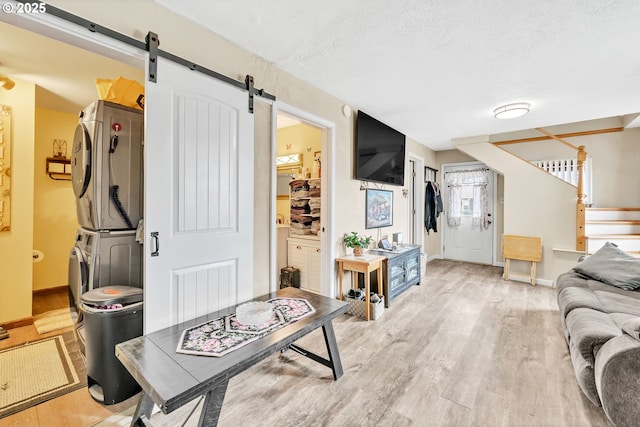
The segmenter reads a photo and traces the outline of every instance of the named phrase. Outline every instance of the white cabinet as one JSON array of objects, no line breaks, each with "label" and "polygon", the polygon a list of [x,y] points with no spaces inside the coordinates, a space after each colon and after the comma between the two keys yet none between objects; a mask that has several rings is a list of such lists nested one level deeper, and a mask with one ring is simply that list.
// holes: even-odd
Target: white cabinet
[{"label": "white cabinet", "polygon": [[288,238],[288,265],[299,268],[300,272],[300,288],[318,293],[321,291],[320,283],[320,264],[321,260],[320,253],[320,241],[316,239],[292,238]]}]

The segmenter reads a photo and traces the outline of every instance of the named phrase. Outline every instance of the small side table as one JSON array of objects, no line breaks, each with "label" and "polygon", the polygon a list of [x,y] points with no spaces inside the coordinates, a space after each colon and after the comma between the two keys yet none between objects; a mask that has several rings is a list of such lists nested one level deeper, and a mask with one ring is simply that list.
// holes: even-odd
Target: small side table
[{"label": "small side table", "polygon": [[336,258],[338,265],[339,285],[340,299],[344,299],[343,290],[343,277],[345,271],[352,271],[352,284],[356,283],[353,273],[363,273],[365,286],[366,321],[370,320],[370,273],[377,270],[378,286],[378,292],[382,292],[382,263],[385,259],[385,256],[374,255],[368,253],[358,257],[352,255]]}]

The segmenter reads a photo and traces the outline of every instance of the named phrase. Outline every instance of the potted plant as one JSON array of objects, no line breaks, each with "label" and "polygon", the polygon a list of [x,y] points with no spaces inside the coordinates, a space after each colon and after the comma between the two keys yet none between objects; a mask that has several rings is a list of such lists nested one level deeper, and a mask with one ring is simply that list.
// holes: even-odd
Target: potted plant
[{"label": "potted plant", "polygon": [[372,236],[361,236],[356,232],[351,232],[351,234],[344,234],[343,241],[346,247],[353,248],[355,256],[361,256],[363,248],[367,248],[372,240]]}]

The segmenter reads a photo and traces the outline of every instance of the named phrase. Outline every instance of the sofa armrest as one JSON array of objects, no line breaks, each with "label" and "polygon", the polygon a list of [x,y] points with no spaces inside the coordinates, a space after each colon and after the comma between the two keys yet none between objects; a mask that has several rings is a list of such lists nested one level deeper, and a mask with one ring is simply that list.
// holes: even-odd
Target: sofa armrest
[{"label": "sofa armrest", "polygon": [[597,355],[594,368],[596,387],[604,410],[609,419],[618,427],[637,426],[640,419],[640,406],[637,399],[640,394],[640,342],[627,334],[613,338],[603,345]]}]

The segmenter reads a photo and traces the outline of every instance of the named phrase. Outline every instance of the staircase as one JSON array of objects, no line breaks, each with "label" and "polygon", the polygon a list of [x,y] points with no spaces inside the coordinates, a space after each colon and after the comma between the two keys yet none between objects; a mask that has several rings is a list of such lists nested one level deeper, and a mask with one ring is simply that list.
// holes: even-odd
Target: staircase
[{"label": "staircase", "polygon": [[585,215],[585,226],[586,252],[592,254],[600,248],[608,241],[614,243],[621,249],[633,256],[640,258],[640,208],[586,208]]}]

